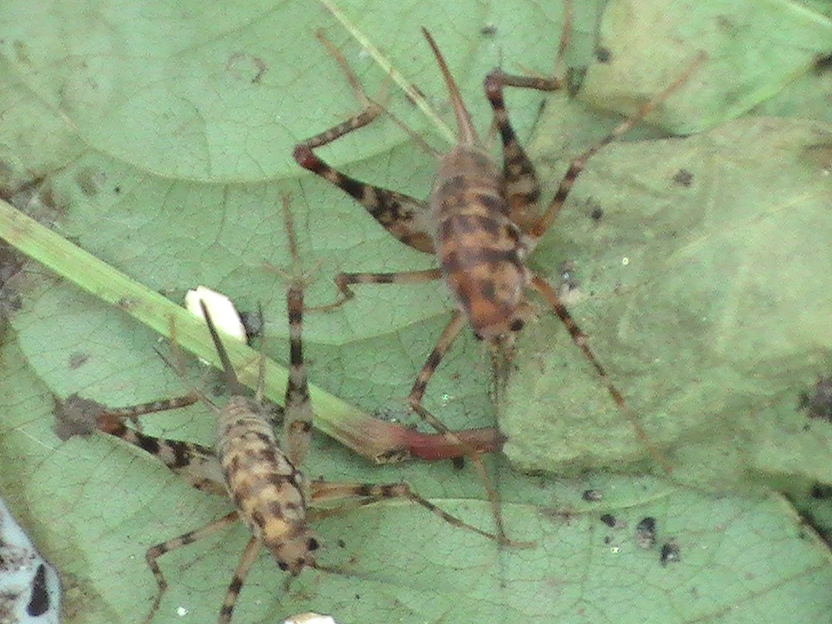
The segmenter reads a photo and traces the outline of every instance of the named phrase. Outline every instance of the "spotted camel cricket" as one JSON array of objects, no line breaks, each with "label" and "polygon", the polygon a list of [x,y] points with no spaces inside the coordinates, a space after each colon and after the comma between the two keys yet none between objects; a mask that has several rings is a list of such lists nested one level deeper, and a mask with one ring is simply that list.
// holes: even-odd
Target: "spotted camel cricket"
[{"label": "spotted camel cricket", "polygon": [[[340,298],[329,307],[337,307],[355,295],[349,287],[356,284],[413,283],[444,279],[457,306],[415,381],[407,399],[412,409],[437,430],[453,439],[454,435],[422,405],[427,385],[448,349],[466,324],[497,353],[510,354],[515,337],[532,313],[524,293],[527,287],[539,293],[556,314],[585,358],[591,363],[616,405],[627,416],[638,438],[665,472],[671,467],[648,436],[588,344],[588,340],[560,300],[558,293],[545,279],[530,270],[525,261],[554,222],[586,162],[603,147],[617,140],[685,83],[704,58],[702,54],[677,79],[597,143],[572,160],[553,197],[544,210],[539,209],[540,188],[535,169],[515,135],[508,116],[503,94],[505,86],[556,92],[564,86],[566,80],[559,77],[543,78],[512,75],[495,68],[484,79],[484,90],[493,112],[493,123],[501,137],[503,160],[501,168],[479,139],[458,88],[432,35],[422,29],[446,83],[458,127],[457,144],[448,152],[438,156],[436,174],[428,202],[362,182],[330,166],[314,151],[372,122],[384,109],[368,97],[342,55],[324,40],[364,108],[359,114],[296,145],[293,156],[299,165],[332,183],[361,204],[380,225],[405,245],[437,257],[438,268],[392,273],[341,273],[335,279]],[[483,479],[493,506],[499,534],[504,535],[498,500],[477,453],[469,454]],[[571,6],[566,1],[565,22],[556,65],[560,66],[571,28]]]},{"label": "spotted camel cricket", "polygon": [[[290,351],[289,374],[283,411],[283,448],[278,443],[273,428],[273,409],[262,401],[262,381],[254,399],[246,396],[203,300],[199,303],[224,370],[229,399],[221,410],[195,390],[187,396],[125,408],[109,408],[74,395],[55,409],[60,424],[73,426],[76,434],[97,430],[119,438],[155,456],[198,489],[230,497],[235,509],[212,523],[148,548],[146,558],[159,587],[145,622],[152,621],[159,608],[168,583],[157,561],[162,555],[195,542],[241,519],[253,533],[243,552],[227,590],[218,617],[219,624],[228,624],[249,570],[263,545],[270,552],[280,569],[289,573],[288,582],[305,568],[339,571],[316,563],[320,543],[309,523],[387,499],[404,498],[428,510],[453,526],[463,528],[497,541],[497,536],[473,526],[448,513],[412,491],[406,483],[379,484],[308,481],[301,470],[310,442],[313,416],[302,349],[302,331],[305,275],[300,270],[288,200],[284,200],[286,230],[294,266],[287,289]],[[218,417],[215,449],[199,444],[153,437],[126,426],[125,419],[193,404],[199,397],[211,406]],[[333,501],[345,501],[341,506],[319,506]],[[87,421],[87,431],[79,423],[79,412]]]}]

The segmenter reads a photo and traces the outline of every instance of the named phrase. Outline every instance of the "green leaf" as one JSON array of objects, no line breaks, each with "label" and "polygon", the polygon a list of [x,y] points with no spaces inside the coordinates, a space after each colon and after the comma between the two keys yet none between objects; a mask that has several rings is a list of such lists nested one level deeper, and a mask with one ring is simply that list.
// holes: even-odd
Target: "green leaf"
[{"label": "green leaf", "polygon": [[[425,24],[440,44],[483,133],[490,118],[480,81],[493,65],[545,74],[553,67],[561,25],[559,3],[415,3],[392,12],[388,4],[345,3],[342,22],[314,2],[236,3],[233,9],[179,2],[172,9],[138,2],[93,7],[58,0],[38,6],[9,0],[0,7],[0,155],[3,195],[110,265],[178,302],[186,289],[204,283],[229,294],[244,310],[264,306],[268,354],[286,361],[284,283],[261,264],[288,265],[279,199],[290,192],[304,265],[316,269],[308,300],[315,306],[335,297],[329,277],[340,270],[397,270],[431,266],[431,259],[401,247],[337,190],[302,172],[291,160],[292,145],[358,111],[340,70],[313,35],[319,27],[347,57],[371,95],[379,90],[394,114],[439,149],[447,146],[443,130],[400,94],[400,83],[355,41],[371,42],[404,80],[417,84],[441,119],[450,120],[443,84],[418,30]],[[510,536],[538,542],[533,550],[502,550],[406,504],[385,505],[321,522],[322,564],[342,566],[344,575],[307,570],[284,592],[284,576],[264,555],[248,577],[234,621],[271,622],[297,611],[331,612],[340,621],[595,621],[644,622],[657,612],[666,620],[817,621],[829,611],[830,566],[826,550],[777,496],[712,498],[649,478],[593,474],[574,481],[525,477],[494,459]],[[6,287],[23,301],[2,349],[0,486],[21,523],[63,574],[67,622],[137,622],[144,615],[156,588],[143,556],[148,547],[226,514],[230,503],[192,490],[147,456],[103,435],[61,442],[52,434],[51,394],[78,393],[115,406],[177,394],[199,379],[181,380],[158,360],[152,332],[33,264]],[[748,434],[748,417],[712,428],[716,412],[697,386],[689,391],[707,417],[684,429],[689,414],[661,405],[643,415],[644,398],[672,402],[674,386],[657,374],[654,394],[637,367],[657,355],[602,331],[627,319],[637,336],[658,319],[646,315],[669,266],[653,258],[661,274],[630,277],[614,240],[630,241],[630,263],[675,252],[671,244],[636,254],[649,230],[637,208],[656,193],[627,181],[639,170],[668,182],[664,205],[679,200],[664,142],[616,149],[591,163],[554,229],[534,256],[534,266],[556,282],[562,260],[574,259],[584,291],[598,272],[606,281],[572,308],[603,364],[685,475],[709,446],[733,449],[733,422]],[[354,301],[331,314],[309,314],[305,330],[313,382],[361,408],[409,419],[402,400],[449,316],[450,302],[440,285],[363,287]],[[533,379],[540,362],[529,344],[545,345],[569,367],[555,394],[572,407],[549,405],[550,395],[528,397],[526,408],[581,415],[586,427],[545,440],[555,452],[576,440],[612,447],[609,434],[627,446],[619,459],[581,454],[569,470],[647,463],[631,430],[556,321],[544,310],[518,350],[512,384]],[[472,472],[441,464],[375,468],[328,440],[317,439],[308,474],[381,483],[405,479],[424,495],[476,525],[491,528],[491,514]],[[559,94],[512,93],[508,104],[521,137],[531,136],[546,188],[553,189],[568,160],[602,136],[614,122]],[[168,555],[159,562],[172,583],[156,622],[177,622],[180,605],[194,621],[213,621],[246,539],[242,525],[221,536]],[[435,165],[398,126],[386,119],[325,149],[326,158],[361,179],[425,197]],[[426,405],[454,428],[492,425],[488,356],[465,332],[432,382]],[[829,48],[825,23],[797,43],[791,32],[767,56],[751,79],[782,86],[780,67],[801,68],[814,91],[803,109],[793,94],[787,107],[793,116],[829,118],[816,107],[830,86],[805,60]],[[784,432],[764,413],[755,443],[743,447],[755,460],[725,462],[706,484],[713,486],[740,465],[793,487],[823,472],[785,466],[806,460],[805,433],[795,432],[795,452],[771,450]],[[715,150],[731,156],[687,166],[698,180],[718,180],[726,202],[748,208],[746,171],[772,155],[741,153],[728,138],[760,127],[753,122],[727,130]],[[729,95],[734,64],[728,60],[707,64],[664,108],[666,113],[707,93],[706,124],[740,114]],[[629,28],[653,37],[655,54],[615,86],[659,68],[647,98],[685,69],[689,54],[713,45],[692,35],[682,53],[665,54],[658,26]],[[145,419],[145,431],[209,444],[215,426],[204,407]],[[662,568],[657,550],[638,550],[631,529],[609,529],[597,519],[608,512],[634,526],[645,515],[658,518],[660,544],[675,538],[682,560]],[[754,399],[793,409],[798,376],[808,385],[823,368],[822,343],[783,385],[794,390],[755,390]],[[816,198],[818,162],[776,177],[759,175],[761,200],[785,196],[800,183]],[[707,6],[639,3],[696,33],[722,24]],[[600,4],[579,3],[571,65],[589,62]],[[626,277],[636,298],[631,309],[607,285]],[[757,36],[756,26],[733,29],[734,55]],[[656,306],[659,321],[686,334],[695,333],[665,308]],[[714,226],[686,234],[712,247],[724,240]],[[606,211],[600,225],[587,218],[588,195]],[[580,492],[592,486],[605,494],[602,504],[583,503]],[[605,33],[625,4],[613,2],[603,15]],[[800,136],[798,123],[776,127],[775,137]],[[811,284],[818,307],[823,303],[822,271]],[[733,351],[753,351],[757,344],[742,334]],[[819,445],[825,438],[821,423],[811,423]],[[771,4],[791,16],[797,4]],[[607,437],[597,437],[596,420],[608,426]],[[525,407],[513,398],[506,418]],[[600,74],[593,65],[585,93]],[[799,416],[777,411],[794,427]],[[697,205],[709,206],[706,185]],[[679,287],[679,297],[702,296]]]},{"label": "green leaf", "polygon": [[[691,138],[612,146],[600,156],[575,189],[575,200],[589,202],[581,209],[564,212],[558,228],[534,260],[550,267],[569,261],[581,287],[572,294],[571,314],[590,337],[589,342],[654,442],[669,454],[675,480],[713,489],[744,485],[751,477],[777,484],[787,477],[793,485],[832,482],[832,428],[825,422],[809,422],[805,411],[798,410],[799,396],[829,370],[832,341],[826,327],[832,302],[822,268],[832,262],[825,234],[832,225],[827,208],[832,186],[818,147],[832,144],[832,126],[816,122],[751,117]],[[644,449],[611,399],[598,389],[598,377],[564,331],[553,331],[559,322],[544,317],[522,334],[516,364],[526,374],[513,376],[501,425],[510,438],[505,451],[524,470],[568,473],[599,465],[619,465],[638,460]],[[587,205],[604,210],[602,219],[593,222]],[[563,230],[569,231],[569,240],[559,239]]]}]

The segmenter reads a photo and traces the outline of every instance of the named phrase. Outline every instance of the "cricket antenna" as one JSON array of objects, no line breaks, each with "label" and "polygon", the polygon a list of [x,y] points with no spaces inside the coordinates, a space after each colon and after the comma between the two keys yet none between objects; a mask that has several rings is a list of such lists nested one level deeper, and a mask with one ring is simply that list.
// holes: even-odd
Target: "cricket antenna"
[{"label": "cricket antenna", "polygon": [[472,122],[470,115],[466,108],[456,83],[452,76],[443,56],[429,31],[423,26],[422,31],[432,50],[442,73],[451,98],[451,102],[453,107],[457,122],[458,130],[458,138],[460,143],[469,144],[479,144],[479,139]]},{"label": "cricket antenna", "polygon": [[244,390],[235,373],[232,365],[204,301],[200,298],[200,306],[219,357],[223,367],[229,392],[233,395],[240,395],[244,394]]}]

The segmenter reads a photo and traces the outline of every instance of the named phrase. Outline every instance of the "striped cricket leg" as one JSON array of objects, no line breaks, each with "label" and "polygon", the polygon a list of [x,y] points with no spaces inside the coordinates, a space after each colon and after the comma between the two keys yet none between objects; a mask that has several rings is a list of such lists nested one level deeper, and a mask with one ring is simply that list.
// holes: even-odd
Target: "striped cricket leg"
[{"label": "striped cricket leg", "polygon": [[241,591],[246,578],[260,550],[262,544],[259,539],[251,536],[244,550],[234,575],[225,595],[218,620],[218,624],[230,624],[237,599]]},{"label": "striped cricket leg", "polygon": [[180,536],[153,546],[146,551],[146,560],[157,582],[158,589],[149,613],[143,622],[147,624],[152,620],[160,605],[161,600],[168,587],[167,581],[156,561],[162,555],[195,542],[235,522],[239,515],[237,511],[233,511],[216,521],[196,530],[188,532]]},{"label": "striped cricket leg", "polygon": [[408,397],[408,401],[412,409],[427,423],[439,432],[452,444],[464,450],[466,457],[470,458],[472,464],[484,486],[492,508],[492,512],[497,528],[498,542],[510,545],[517,545],[506,536],[502,518],[502,512],[498,493],[478,452],[449,429],[421,404],[429,381],[440,364],[442,359],[460,332],[467,324],[467,319],[461,311],[456,311],[434,347],[425,364],[418,374]]},{"label": "striped cricket leg", "polygon": [[315,519],[319,519],[347,513],[355,509],[385,500],[401,498],[406,499],[426,509],[446,522],[455,527],[473,532],[492,540],[501,541],[499,536],[482,530],[445,511],[413,491],[407,483],[378,484],[354,483],[335,483],[319,481],[311,483],[311,494],[313,502],[321,502],[348,499],[355,499],[350,503],[334,508],[315,510],[311,512]]}]

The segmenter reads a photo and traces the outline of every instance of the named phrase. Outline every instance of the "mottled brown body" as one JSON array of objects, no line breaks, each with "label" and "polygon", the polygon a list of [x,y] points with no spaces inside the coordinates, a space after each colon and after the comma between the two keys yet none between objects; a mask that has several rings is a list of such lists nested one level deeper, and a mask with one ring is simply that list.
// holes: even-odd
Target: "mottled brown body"
[{"label": "mottled brown body", "polygon": [[[460,440],[421,405],[427,385],[448,349],[467,323],[476,336],[491,343],[499,353],[509,347],[531,311],[523,293],[527,287],[538,292],[547,301],[587,360],[593,365],[613,400],[630,421],[637,436],[666,473],[671,469],[661,453],[653,446],[635,414],[630,409],[589,347],[587,339],[562,303],[556,289],[526,267],[526,259],[555,220],[586,163],[598,151],[624,134],[684,83],[703,59],[704,54],[653,100],[643,104],[636,113],[571,162],[551,201],[544,208],[540,204],[540,186],[532,163],[521,146],[510,123],[503,96],[504,87],[529,88],[542,91],[559,91],[566,83],[561,77],[543,78],[509,75],[496,68],[486,76],[483,87],[493,112],[493,121],[502,142],[502,171],[481,144],[456,85],[432,36],[422,29],[445,78],[458,126],[458,143],[439,160],[429,202],[362,182],[331,167],[312,151],[370,123],[381,111],[370,101],[340,54],[335,54],[365,111],[295,146],[294,156],[299,165],[337,186],[361,204],[390,234],[416,250],[435,254],[440,268],[396,273],[343,273],[335,277],[341,296],[332,308],[354,296],[351,284],[412,283],[443,278],[458,306],[415,380],[408,399],[413,410],[452,441]],[[498,530],[503,534],[497,497],[474,449],[468,453],[483,479],[494,507]],[[571,1],[564,0],[565,17],[556,66],[561,64],[571,29]],[[495,357],[495,375],[502,381],[501,357]]]},{"label": "mottled brown body", "polygon": [[297,574],[305,565],[314,564],[313,552],[317,547],[317,542],[306,524],[308,488],[302,474],[281,450],[270,424],[263,416],[261,404],[242,396],[232,396],[218,417],[216,452],[222,466],[229,495],[254,536],[271,552],[281,569]]},{"label": "mottled brown body", "polygon": [[526,250],[517,227],[509,218],[509,207],[505,195],[502,173],[488,153],[477,143],[461,143],[440,159],[429,203],[436,223],[435,246],[445,281],[460,309],[464,313],[477,337],[491,341],[522,327],[523,319],[520,313],[527,281],[527,272],[523,263]]},{"label": "mottled brown body", "polygon": [[524,321],[520,312],[528,279],[524,259],[527,251],[519,229],[511,220],[503,172],[489,152],[481,143],[455,82],[439,49],[429,32],[422,30],[437,60],[450,95],[458,126],[458,144],[439,159],[429,202],[433,219],[436,224],[434,245],[446,283],[477,337],[493,341],[521,328]]}]

